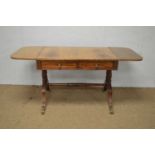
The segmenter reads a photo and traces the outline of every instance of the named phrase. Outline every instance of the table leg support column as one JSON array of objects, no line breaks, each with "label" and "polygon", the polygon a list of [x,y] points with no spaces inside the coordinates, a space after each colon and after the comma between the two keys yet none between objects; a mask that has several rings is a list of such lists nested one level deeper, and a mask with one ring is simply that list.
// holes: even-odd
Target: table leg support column
[{"label": "table leg support column", "polygon": [[115,113],[113,112],[112,97],[112,89],[111,82],[112,74],[112,70],[107,70],[106,73],[106,77],[105,84],[103,90],[106,91],[107,90],[108,103],[109,109],[110,114],[111,114]]},{"label": "table leg support column", "polygon": [[49,91],[50,90],[48,82],[47,73],[47,71],[46,70],[42,70],[42,87],[41,91],[42,99],[42,106],[41,113],[44,114],[45,114],[45,112],[47,104],[46,90]]},{"label": "table leg support column", "polygon": [[47,70],[44,70],[44,72],[45,72],[43,76],[44,76],[45,84],[46,90],[49,91],[50,91],[49,82],[48,81]]}]

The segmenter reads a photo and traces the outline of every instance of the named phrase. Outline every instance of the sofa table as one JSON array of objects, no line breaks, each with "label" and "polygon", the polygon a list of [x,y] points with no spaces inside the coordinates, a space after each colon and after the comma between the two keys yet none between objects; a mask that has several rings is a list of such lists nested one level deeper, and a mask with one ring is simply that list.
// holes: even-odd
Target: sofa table
[{"label": "sofa table", "polygon": [[129,48],[117,47],[55,47],[37,46],[33,46],[31,47],[24,47],[20,49],[11,55],[12,60],[13,59],[28,60],[35,60],[36,62],[37,69],[38,69],[42,71],[42,87],[41,91],[42,97],[42,114],[44,114],[46,109],[47,104],[46,91],[50,91],[50,89],[47,74],[47,70],[106,70],[106,77],[105,82],[103,86],[103,91],[107,91],[108,101],[108,105],[110,113],[111,114],[113,114],[112,97],[112,87],[111,82],[112,74],[112,70],[117,70],[118,68],[119,61],[138,61],[142,60],[142,57]]}]

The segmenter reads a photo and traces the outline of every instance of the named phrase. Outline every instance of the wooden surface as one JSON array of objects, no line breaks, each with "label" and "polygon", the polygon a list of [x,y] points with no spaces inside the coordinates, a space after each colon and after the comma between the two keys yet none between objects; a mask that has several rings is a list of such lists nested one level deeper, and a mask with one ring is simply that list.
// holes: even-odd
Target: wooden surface
[{"label": "wooden surface", "polygon": [[73,60],[100,60],[107,61],[105,60],[118,61],[139,61],[143,58],[132,50],[128,48],[118,47],[42,47],[37,46],[35,47],[24,47],[20,49],[16,52],[11,55],[11,58],[15,59],[30,60]]}]

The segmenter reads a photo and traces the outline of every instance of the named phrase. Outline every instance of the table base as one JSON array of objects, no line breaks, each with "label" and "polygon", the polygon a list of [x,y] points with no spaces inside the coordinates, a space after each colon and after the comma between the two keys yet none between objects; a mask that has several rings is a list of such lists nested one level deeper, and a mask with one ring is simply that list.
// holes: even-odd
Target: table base
[{"label": "table base", "polygon": [[[99,86],[103,86],[103,91],[107,91],[107,100],[110,114],[114,114],[113,110],[112,97],[112,87],[111,82],[112,74],[112,70],[106,70],[106,76],[105,83],[103,84],[99,84],[83,83],[78,83],[72,84],[74,83],[61,84],[63,83],[59,84],[55,84],[55,85],[60,86],[64,85],[67,86],[85,87],[94,86],[98,87]],[[42,70],[42,87],[41,91],[42,99],[42,103],[41,114],[45,114],[46,109],[47,105],[47,100],[46,91],[50,91],[50,87],[49,86],[54,84],[50,84],[48,81],[47,70]]]}]

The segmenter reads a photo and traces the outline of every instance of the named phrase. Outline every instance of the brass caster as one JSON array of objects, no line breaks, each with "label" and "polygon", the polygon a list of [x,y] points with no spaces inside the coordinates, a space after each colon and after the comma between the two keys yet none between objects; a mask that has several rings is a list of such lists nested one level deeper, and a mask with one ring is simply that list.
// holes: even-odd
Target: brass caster
[{"label": "brass caster", "polygon": [[113,107],[109,107],[109,112],[112,116],[114,114]]}]

